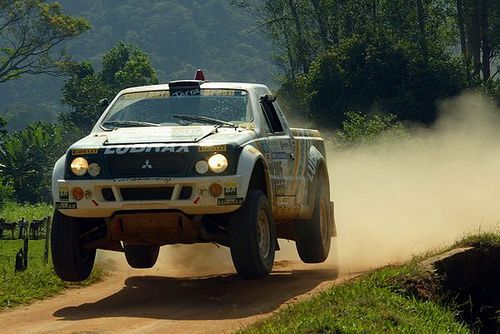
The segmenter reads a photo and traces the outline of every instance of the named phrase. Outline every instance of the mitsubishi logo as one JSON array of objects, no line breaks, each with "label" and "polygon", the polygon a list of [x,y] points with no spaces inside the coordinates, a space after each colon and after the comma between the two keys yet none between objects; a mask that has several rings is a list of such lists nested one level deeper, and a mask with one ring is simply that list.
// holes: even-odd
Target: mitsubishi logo
[{"label": "mitsubishi logo", "polygon": [[144,164],[143,164],[141,168],[144,169],[151,169],[154,167],[150,164],[149,160],[146,160]]}]

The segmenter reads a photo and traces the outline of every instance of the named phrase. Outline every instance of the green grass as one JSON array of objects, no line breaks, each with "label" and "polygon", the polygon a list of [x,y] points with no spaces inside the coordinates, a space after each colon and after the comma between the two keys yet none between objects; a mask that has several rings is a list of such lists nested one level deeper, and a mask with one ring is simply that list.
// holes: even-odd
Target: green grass
[{"label": "green grass", "polygon": [[52,205],[46,204],[33,204],[35,205],[28,204],[6,203],[0,210],[0,218],[5,218],[7,221],[12,222],[17,221],[24,218],[31,222],[34,219],[39,219],[43,218],[47,216],[52,216],[53,212]]},{"label": "green grass", "polygon": [[454,244],[451,248],[464,247],[487,248],[496,247],[500,247],[500,233],[490,232],[483,232],[478,234],[468,234],[463,237]]},{"label": "green grass", "polygon": [[308,300],[292,305],[279,312],[274,316],[242,331],[244,333],[394,333],[469,333],[468,328],[455,319],[453,310],[443,306],[435,301],[418,299],[406,290],[404,283],[406,277],[415,275],[418,269],[413,265],[398,267],[387,267],[321,293]]},{"label": "green grass", "polygon": [[[439,252],[431,251],[423,255],[417,257],[405,265],[385,267],[318,294],[309,299],[289,306],[269,318],[243,329],[240,333],[389,333],[471,333],[470,327],[456,318],[458,307],[441,292],[439,282],[435,275],[419,266],[419,262]],[[486,232],[467,235],[450,247],[444,248],[440,252],[459,247],[474,247],[479,248],[500,247],[500,232]]]},{"label": "green grass", "polygon": [[32,240],[29,242],[28,261],[28,269],[20,273],[14,273],[15,263],[15,255],[22,246],[23,240],[0,240],[0,310],[22,304],[24,304],[51,296],[66,288],[75,287],[86,286],[100,280],[103,274],[101,269],[95,268],[90,278],[79,284],[71,284],[61,281],[54,273],[50,258],[49,259],[49,264],[45,264],[43,260],[44,248],[44,240]]}]

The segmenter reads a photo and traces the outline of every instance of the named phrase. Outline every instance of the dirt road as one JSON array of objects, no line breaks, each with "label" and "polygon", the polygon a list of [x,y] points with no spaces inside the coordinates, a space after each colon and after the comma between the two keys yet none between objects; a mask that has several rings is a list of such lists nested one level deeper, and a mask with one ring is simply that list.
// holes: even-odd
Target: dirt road
[{"label": "dirt road", "polygon": [[281,306],[332,284],[335,280],[339,280],[337,272],[331,265],[320,265],[306,266],[297,262],[278,261],[271,276],[264,280],[246,281],[241,279],[230,269],[211,273],[205,276],[195,275],[188,271],[181,273],[178,268],[174,273],[160,268],[143,271],[127,269],[119,259],[112,274],[102,282],[86,288],[69,290],[60,295],[31,305],[0,313],[0,333],[178,333],[218,333],[231,332],[270,314]]}]

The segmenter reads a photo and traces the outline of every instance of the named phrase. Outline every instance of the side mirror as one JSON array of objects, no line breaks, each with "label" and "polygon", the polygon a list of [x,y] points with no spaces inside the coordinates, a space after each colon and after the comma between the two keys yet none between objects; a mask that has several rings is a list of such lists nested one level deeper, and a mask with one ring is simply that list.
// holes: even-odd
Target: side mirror
[{"label": "side mirror", "polygon": [[272,103],[276,101],[276,96],[272,95],[265,95],[260,98],[261,102],[268,102]]},{"label": "side mirror", "polygon": [[110,102],[108,98],[104,98],[100,100],[99,101],[99,106],[105,108],[108,106],[109,106]]}]

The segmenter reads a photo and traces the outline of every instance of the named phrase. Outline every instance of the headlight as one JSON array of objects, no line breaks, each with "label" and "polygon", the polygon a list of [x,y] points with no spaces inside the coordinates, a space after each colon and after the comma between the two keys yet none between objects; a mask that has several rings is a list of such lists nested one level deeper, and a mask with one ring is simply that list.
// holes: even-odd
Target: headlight
[{"label": "headlight", "polygon": [[208,160],[208,164],[213,173],[220,173],[224,172],[227,168],[228,167],[228,163],[227,159],[224,155],[220,154],[215,154]]},{"label": "headlight", "polygon": [[78,176],[82,176],[86,174],[89,166],[88,162],[85,158],[79,157],[74,159],[71,163],[71,169],[73,173],[74,174]]}]

